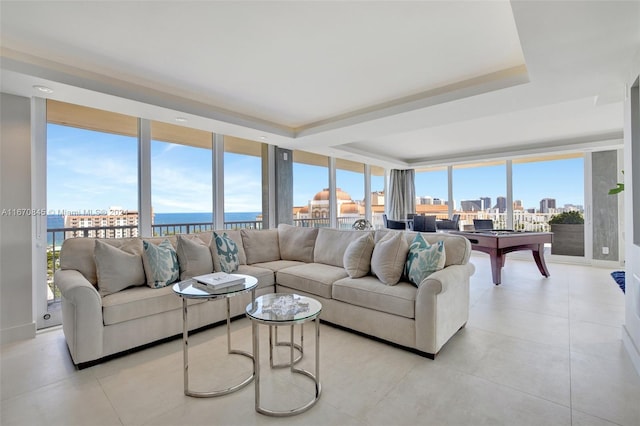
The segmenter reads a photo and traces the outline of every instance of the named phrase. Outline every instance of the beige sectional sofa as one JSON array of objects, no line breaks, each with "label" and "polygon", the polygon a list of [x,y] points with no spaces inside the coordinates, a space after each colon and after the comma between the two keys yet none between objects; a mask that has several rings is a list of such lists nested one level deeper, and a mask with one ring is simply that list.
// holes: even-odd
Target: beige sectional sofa
[{"label": "beige sectional sofa", "polygon": [[[228,268],[228,260],[214,242],[225,234],[235,249],[233,260],[237,265],[237,272],[254,276],[258,279],[257,295],[275,292],[292,292],[313,297],[323,303],[322,320],[402,346],[433,358],[443,346],[467,322],[469,309],[469,280],[475,268],[468,262],[472,247],[465,237],[443,233],[420,234],[433,248],[440,242],[439,268],[416,284],[408,282],[405,272],[406,257],[415,247],[417,233],[404,231],[365,231],[305,228],[282,225],[272,230],[230,230],[157,238],[96,239],[78,238],[65,240],[61,252],[61,269],[55,273],[55,282],[62,292],[63,331],[74,363],[80,367],[91,365],[112,355],[182,334],[181,300],[172,290],[172,283],[154,281],[148,249],[170,246],[175,252],[180,279]],[[190,301],[189,310],[190,329],[197,329],[226,320],[224,300],[206,301]],[[232,316],[242,316],[251,296],[247,293],[230,299]]]}]

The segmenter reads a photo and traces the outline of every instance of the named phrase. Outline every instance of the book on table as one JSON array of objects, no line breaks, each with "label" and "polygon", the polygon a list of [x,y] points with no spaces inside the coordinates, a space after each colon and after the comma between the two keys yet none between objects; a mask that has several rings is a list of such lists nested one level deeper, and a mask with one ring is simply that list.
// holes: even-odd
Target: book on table
[{"label": "book on table", "polygon": [[205,285],[207,287],[213,289],[219,289],[233,286],[245,283],[245,278],[241,276],[230,274],[223,272],[216,272],[212,273],[193,277],[197,284]]}]

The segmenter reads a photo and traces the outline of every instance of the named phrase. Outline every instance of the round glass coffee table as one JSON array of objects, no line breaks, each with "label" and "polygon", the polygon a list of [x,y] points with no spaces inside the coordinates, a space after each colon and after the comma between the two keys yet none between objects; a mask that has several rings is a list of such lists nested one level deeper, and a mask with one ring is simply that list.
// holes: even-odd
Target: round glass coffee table
[{"label": "round glass coffee table", "polygon": [[[274,293],[261,296],[246,306],[246,313],[252,324],[253,350],[254,362],[255,410],[262,414],[279,417],[290,416],[302,413],[308,410],[319,400],[321,393],[319,362],[320,338],[319,316],[323,305],[318,301],[312,298],[295,294]],[[287,365],[292,373],[301,374],[313,380],[315,387],[315,393],[314,398],[302,406],[286,411],[275,411],[262,407],[260,403],[260,370],[259,347],[259,331],[257,327],[261,324],[270,326],[270,361],[272,357],[273,343],[271,336],[271,327],[289,325],[291,329],[290,340],[287,344],[290,348],[290,359]],[[302,356],[302,341],[300,347],[294,344],[294,325],[299,324],[303,327],[304,322],[315,321],[315,373],[294,366],[300,358],[294,360],[294,349],[299,349]]]},{"label": "round glass coffee table", "polygon": [[197,284],[195,280],[191,279],[185,280],[174,284],[173,291],[182,298],[183,312],[183,349],[184,371],[184,393],[188,396],[204,398],[225,395],[240,389],[249,384],[254,378],[254,372],[238,384],[225,389],[209,391],[194,391],[189,389],[188,336],[188,299],[205,299],[212,300],[226,298],[226,306],[227,344],[227,354],[236,354],[245,356],[253,360],[253,355],[247,352],[231,348],[230,323],[230,298],[251,291],[251,300],[255,300],[255,292],[258,282],[256,278],[248,275],[238,274],[232,274],[245,278],[244,283],[218,289],[207,288]]}]

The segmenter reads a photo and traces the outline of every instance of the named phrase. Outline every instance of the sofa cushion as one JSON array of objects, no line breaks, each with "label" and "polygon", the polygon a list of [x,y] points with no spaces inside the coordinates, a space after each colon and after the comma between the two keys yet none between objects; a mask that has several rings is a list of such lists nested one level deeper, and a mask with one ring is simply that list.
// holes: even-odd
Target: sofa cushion
[{"label": "sofa cushion", "polygon": [[310,263],[282,269],[276,272],[276,282],[280,285],[293,289],[320,296],[326,298],[331,298],[331,287],[334,282],[348,276],[344,268],[318,263]]},{"label": "sofa cushion", "polygon": [[118,247],[101,240],[96,240],[94,251],[97,275],[98,288],[101,296],[105,296],[109,294],[117,292],[131,286],[145,285],[146,281],[141,253],[142,251],[142,240],[138,239],[126,239],[129,241],[117,241]]},{"label": "sofa cushion", "polygon": [[282,269],[287,268],[294,266],[302,265],[307,264],[304,262],[289,260],[276,260],[278,261],[264,262],[253,264],[253,266],[271,270],[269,271],[275,272]]},{"label": "sofa cushion", "polygon": [[409,252],[407,256],[405,270],[405,274],[410,282],[417,286],[427,277],[434,272],[443,269],[446,258],[444,248],[444,242],[441,240],[432,245],[428,244],[424,239],[421,234],[417,234],[409,248]]},{"label": "sofa cushion", "polygon": [[197,276],[213,272],[213,263],[211,254],[208,243],[202,240],[198,234],[190,234],[188,235],[178,235],[177,244],[177,254],[180,266],[180,278],[183,280]]},{"label": "sofa cushion", "polygon": [[60,255],[60,269],[65,270],[77,270],[92,284],[97,288],[97,275],[94,252],[96,238],[66,238],[62,245]]},{"label": "sofa cushion", "polygon": [[289,260],[300,261],[309,263],[313,262],[313,255],[318,229],[314,228],[299,227],[286,224],[278,224],[278,235],[280,255],[282,260]]},{"label": "sofa cushion", "polygon": [[158,288],[166,286],[176,281],[179,277],[179,265],[176,252],[170,241],[167,239],[156,244],[146,240],[143,240],[144,253],[142,258],[148,286],[152,288]]},{"label": "sofa cushion", "polygon": [[314,262],[340,267],[344,267],[344,254],[349,244],[360,237],[365,234],[373,234],[373,231],[343,230],[328,228],[319,228],[314,251]]},{"label": "sofa cushion", "polygon": [[408,250],[408,245],[404,238],[403,232],[390,232],[384,236],[381,240],[376,243],[372,253],[371,264],[372,273],[383,283],[389,285],[395,285],[399,281],[403,274]]},{"label": "sofa cushion", "polygon": [[175,233],[174,235],[170,235],[157,237],[144,237],[143,240],[158,245],[164,241],[164,240],[168,240],[171,244],[174,249],[178,248],[177,247],[177,236]]},{"label": "sofa cushion", "polygon": [[[173,292],[172,286],[157,289],[153,289],[146,286],[135,287],[106,296],[102,299],[103,311],[103,321],[106,326],[144,317],[182,308],[182,299]],[[207,299],[188,299],[188,305],[205,302]]]},{"label": "sofa cushion", "polygon": [[415,318],[415,300],[417,292],[416,288],[410,284],[403,281],[393,286],[385,285],[372,275],[356,279],[350,278],[340,279],[333,284],[332,293],[332,298],[347,303],[408,318]]},{"label": "sofa cushion", "polygon": [[344,267],[351,278],[358,278],[369,274],[371,267],[371,258],[374,247],[374,240],[372,234],[365,234],[349,244],[346,249],[343,258]]},{"label": "sofa cushion", "polygon": [[247,258],[247,264],[251,264],[279,260],[281,259],[278,238],[278,229],[268,230],[258,230],[242,229],[241,234],[244,248]]},{"label": "sofa cushion", "polygon": [[225,232],[221,234],[214,231],[211,246],[212,258],[217,260],[219,268],[214,264],[214,269],[224,272],[229,273],[236,272],[240,264],[239,257],[239,252],[238,245]]},{"label": "sofa cushion", "polygon": [[240,265],[238,269],[237,273],[242,274],[249,275],[254,277],[258,280],[258,284],[257,288],[263,288],[270,287],[272,291],[275,283],[275,277],[273,271],[271,270],[255,266],[256,265]]},{"label": "sofa cushion", "polygon": [[[445,258],[445,267],[452,265],[463,265],[468,264],[470,256],[472,251],[471,244],[467,238],[463,236],[450,233],[439,233],[428,232],[426,233],[420,233],[427,243],[433,244],[440,240],[444,241]],[[418,232],[410,231],[405,231],[405,238],[408,244],[411,244]],[[376,231],[376,240],[386,232],[384,230]]]},{"label": "sofa cushion", "polygon": [[[234,241],[238,249],[237,257],[240,265],[247,265],[246,257],[241,234],[241,230],[220,230],[214,232],[220,235],[226,233],[228,238]],[[222,271],[219,260],[218,255],[217,248],[215,244],[215,239],[212,237],[210,247],[214,268],[214,270],[218,272]]]}]

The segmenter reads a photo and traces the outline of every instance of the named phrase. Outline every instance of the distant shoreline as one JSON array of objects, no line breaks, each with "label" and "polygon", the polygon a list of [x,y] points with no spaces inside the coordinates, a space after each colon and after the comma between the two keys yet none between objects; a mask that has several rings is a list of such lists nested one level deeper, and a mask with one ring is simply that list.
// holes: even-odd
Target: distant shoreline
[{"label": "distant shoreline", "polygon": [[[155,213],[153,225],[181,224],[206,223],[212,223],[213,213],[203,212],[195,213]],[[262,214],[261,212],[225,212],[224,217],[224,222],[247,222],[256,221],[258,216]],[[60,215],[47,215],[47,229],[59,229],[64,228],[64,216]],[[50,245],[53,243],[53,235],[48,232],[47,239],[47,244]]]}]

